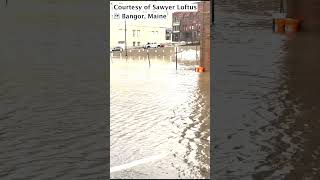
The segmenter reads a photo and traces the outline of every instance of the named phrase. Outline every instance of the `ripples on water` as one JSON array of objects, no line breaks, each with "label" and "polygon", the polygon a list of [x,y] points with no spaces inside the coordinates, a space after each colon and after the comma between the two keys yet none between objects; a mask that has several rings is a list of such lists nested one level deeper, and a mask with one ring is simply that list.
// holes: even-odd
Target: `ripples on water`
[{"label": "ripples on water", "polygon": [[[312,40],[311,35],[306,37],[302,33],[292,40],[286,36],[272,33],[272,12],[277,12],[279,1],[270,2],[261,0],[247,1],[227,1],[216,1],[216,7],[214,37],[215,58],[214,73],[217,78],[213,96],[214,130],[213,128],[214,138],[213,172],[214,179],[319,179],[319,143],[316,139],[320,134],[316,132],[319,125],[319,96],[316,92],[319,88],[314,83],[318,81],[318,71],[316,47],[319,47],[317,40]],[[307,43],[310,47],[306,48]]]},{"label": "ripples on water", "polygon": [[111,167],[122,165],[138,160],[160,154],[166,154],[166,156],[162,159],[137,166],[133,168],[110,174],[114,178],[209,178],[209,112],[209,73],[199,74],[193,71],[194,66],[187,66],[179,65],[178,71],[175,70],[175,63],[167,60],[159,60],[151,59],[151,68],[149,68],[148,61],[144,60],[122,60],[114,58],[111,66]]},{"label": "ripples on water", "polygon": [[[14,1],[10,0],[7,9],[0,8],[0,126],[0,179],[107,179],[107,149],[104,145],[107,139],[106,116],[106,94],[108,90],[105,79],[106,69],[100,64],[105,64],[103,37],[105,28],[104,12],[90,9],[88,3],[78,2],[64,3],[53,0],[49,2],[35,1]],[[92,3],[94,7],[99,9],[103,4]],[[69,12],[69,7],[78,12]]]}]

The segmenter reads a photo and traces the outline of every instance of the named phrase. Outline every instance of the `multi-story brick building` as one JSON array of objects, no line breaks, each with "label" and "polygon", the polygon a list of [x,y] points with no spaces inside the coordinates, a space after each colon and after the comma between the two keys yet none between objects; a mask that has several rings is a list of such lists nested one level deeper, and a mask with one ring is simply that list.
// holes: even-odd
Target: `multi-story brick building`
[{"label": "multi-story brick building", "polygon": [[211,55],[210,51],[211,35],[212,18],[210,13],[212,5],[210,1],[202,1],[198,3],[198,12],[174,12],[172,15],[172,41],[175,42],[183,41],[190,42],[200,42],[200,66],[204,67],[206,71],[210,71],[210,67]]},{"label": "multi-story brick building", "polygon": [[198,42],[200,41],[201,31],[201,27],[203,23],[203,6],[204,2],[199,2],[198,5],[198,11],[196,12],[174,12],[172,15],[172,41],[175,42],[183,41],[190,42]]}]

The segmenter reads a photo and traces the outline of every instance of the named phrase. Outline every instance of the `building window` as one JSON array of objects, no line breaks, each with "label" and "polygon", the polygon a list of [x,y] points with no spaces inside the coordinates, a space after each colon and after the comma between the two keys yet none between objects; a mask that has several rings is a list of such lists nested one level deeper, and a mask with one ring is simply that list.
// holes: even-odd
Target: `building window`
[{"label": "building window", "polygon": [[179,31],[179,26],[174,26],[173,29],[173,31]]},{"label": "building window", "polygon": [[174,23],[177,23],[178,22],[178,18],[176,17],[174,17]]},{"label": "building window", "polygon": [[167,40],[171,40],[172,29],[171,28],[167,28],[165,31],[165,39]]},{"label": "building window", "polygon": [[140,46],[140,42],[137,42],[137,46]]},{"label": "building window", "polygon": [[135,46],[135,40],[133,43],[133,46]]},{"label": "building window", "polygon": [[135,30],[133,30],[133,37],[135,37]]},{"label": "building window", "polygon": [[137,37],[141,36],[140,35],[140,30],[137,30]]}]

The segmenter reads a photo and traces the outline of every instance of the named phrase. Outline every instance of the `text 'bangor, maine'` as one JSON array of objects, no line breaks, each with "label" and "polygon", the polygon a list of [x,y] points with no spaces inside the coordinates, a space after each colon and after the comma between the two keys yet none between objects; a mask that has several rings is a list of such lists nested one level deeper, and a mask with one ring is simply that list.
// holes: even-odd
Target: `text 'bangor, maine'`
[{"label": "text 'bangor, maine'", "polygon": [[154,14],[140,15],[132,15],[122,14],[122,19],[131,19],[135,20],[140,19],[166,19],[167,17],[167,15]]}]

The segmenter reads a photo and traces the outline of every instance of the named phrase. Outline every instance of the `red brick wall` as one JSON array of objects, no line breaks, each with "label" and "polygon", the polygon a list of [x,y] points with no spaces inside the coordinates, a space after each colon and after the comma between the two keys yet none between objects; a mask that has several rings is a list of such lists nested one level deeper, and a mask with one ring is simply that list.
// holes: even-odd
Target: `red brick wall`
[{"label": "red brick wall", "polygon": [[211,36],[211,30],[210,5],[210,1],[204,1],[203,4],[203,16],[201,32],[201,36],[200,49],[201,49],[200,56],[200,66],[204,67],[206,71],[210,71],[211,53],[210,54],[211,48],[210,50]]}]

